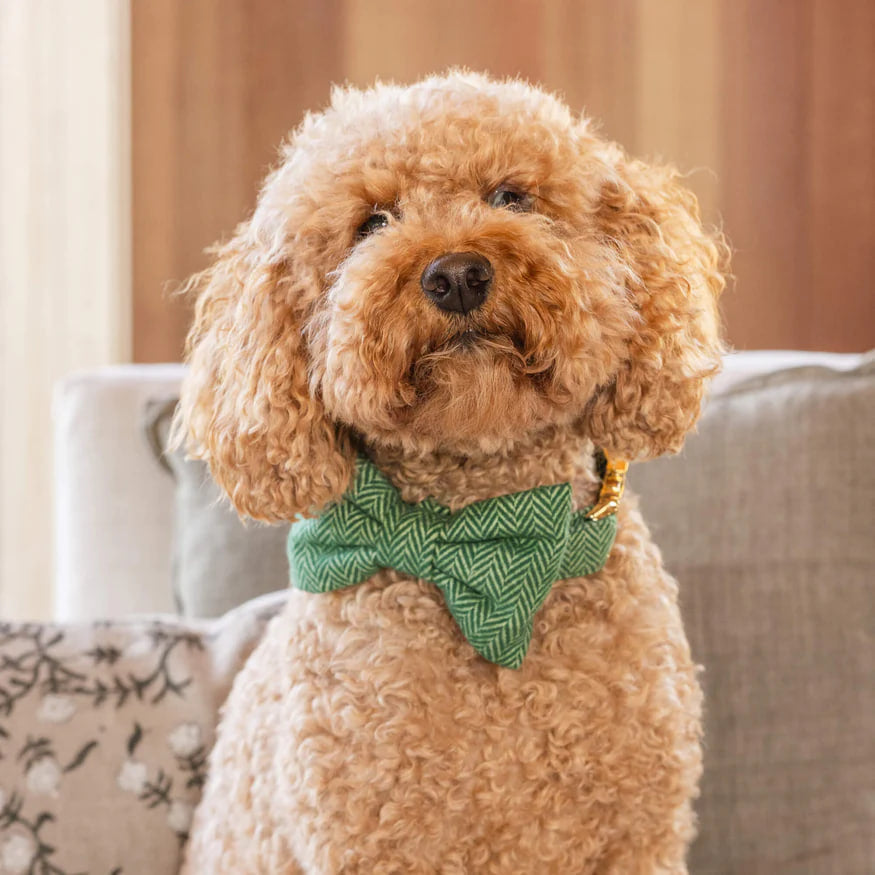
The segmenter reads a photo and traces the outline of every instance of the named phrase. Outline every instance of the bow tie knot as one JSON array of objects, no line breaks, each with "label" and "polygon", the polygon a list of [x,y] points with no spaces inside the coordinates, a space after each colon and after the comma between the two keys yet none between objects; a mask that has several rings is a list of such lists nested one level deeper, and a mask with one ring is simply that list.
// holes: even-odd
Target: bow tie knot
[{"label": "bow tie knot", "polygon": [[616,520],[613,515],[597,520],[586,519],[585,511],[573,512],[570,483],[547,486],[476,502],[454,513],[430,499],[414,505],[403,502],[395,488],[367,458],[360,457],[353,489],[317,519],[301,521],[291,528],[288,547],[293,586],[312,592],[326,592],[362,582],[382,568],[391,568],[438,585],[462,632],[475,649],[488,660],[507,667],[518,668],[528,648],[532,632],[533,619],[556,579],[593,573],[603,567],[615,538]]},{"label": "bow tie knot", "polygon": [[398,500],[399,508],[392,525],[383,525],[375,543],[376,557],[385,565],[416,577],[427,578],[433,563],[434,554],[440,543],[444,528],[441,524],[443,520],[436,506],[434,508],[425,504],[415,505],[404,505]]}]

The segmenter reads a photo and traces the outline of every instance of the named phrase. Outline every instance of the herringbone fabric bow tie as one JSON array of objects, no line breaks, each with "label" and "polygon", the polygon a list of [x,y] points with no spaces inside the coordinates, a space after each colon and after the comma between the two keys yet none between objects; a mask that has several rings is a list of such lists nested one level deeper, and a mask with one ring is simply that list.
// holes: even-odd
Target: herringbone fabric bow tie
[{"label": "herringbone fabric bow tie", "polygon": [[485,659],[506,667],[519,668],[528,649],[535,616],[556,580],[593,574],[604,566],[616,535],[616,516],[588,519],[587,509],[573,512],[571,484],[546,486],[480,501],[453,512],[430,499],[414,505],[403,502],[397,491],[371,461],[361,455],[353,489],[319,518],[297,522],[289,533],[288,550],[293,586],[309,592],[327,592],[363,582],[382,568],[392,568],[439,586],[449,609],[468,641]]}]

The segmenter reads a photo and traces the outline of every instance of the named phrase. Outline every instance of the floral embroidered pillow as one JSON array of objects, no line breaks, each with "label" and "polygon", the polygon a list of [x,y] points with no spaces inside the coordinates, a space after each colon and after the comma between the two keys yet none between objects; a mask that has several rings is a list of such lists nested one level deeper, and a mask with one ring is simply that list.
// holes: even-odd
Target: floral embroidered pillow
[{"label": "floral embroidered pillow", "polygon": [[50,873],[54,875],[158,875],[178,872],[193,810],[200,796],[219,708],[235,675],[261,636],[266,623],[285,603],[284,591],[253,600],[214,621],[185,621],[171,617],[149,617],[76,625],[0,623],[0,873]]}]

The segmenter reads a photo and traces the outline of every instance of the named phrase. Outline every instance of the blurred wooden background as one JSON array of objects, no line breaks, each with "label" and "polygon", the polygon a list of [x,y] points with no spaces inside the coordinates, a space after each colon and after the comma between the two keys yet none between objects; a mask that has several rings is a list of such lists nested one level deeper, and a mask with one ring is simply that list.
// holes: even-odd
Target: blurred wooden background
[{"label": "blurred wooden background", "polygon": [[722,224],[734,248],[734,283],[723,300],[729,338],[737,347],[859,350],[875,346],[875,267],[873,238],[875,203],[873,82],[875,78],[875,4],[870,0],[518,0],[312,0],[250,4],[234,0],[151,0],[132,3],[133,345],[135,361],[178,360],[188,318],[184,304],[170,293],[188,274],[206,264],[203,248],[230,231],[252,209],[258,185],[281,139],[307,109],[325,104],[331,82],[370,83],[377,76],[405,81],[458,63],[498,74],[519,74],[562,92],[571,105],[602,120],[605,132],[636,154],[665,157],[689,172],[709,222]]}]

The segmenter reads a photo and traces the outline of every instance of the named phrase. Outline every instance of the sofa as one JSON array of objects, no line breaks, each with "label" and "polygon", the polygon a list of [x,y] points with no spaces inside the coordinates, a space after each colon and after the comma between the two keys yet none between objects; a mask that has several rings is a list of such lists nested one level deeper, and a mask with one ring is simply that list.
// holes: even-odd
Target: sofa
[{"label": "sofa", "polygon": [[[707,402],[699,428],[680,455],[632,467],[629,477],[669,568],[680,581],[681,604],[694,656],[702,664],[706,701],[705,773],[697,806],[700,834],[689,855],[692,873],[870,873],[875,871],[875,535],[875,356],[782,352],[732,353]],[[73,376],[59,385],[55,400],[56,536],[55,624],[0,624],[0,872],[174,873],[203,781],[217,715],[234,675],[285,598],[284,528],[241,523],[222,500],[203,465],[167,448],[166,435],[183,369],[177,365],[117,367]]]}]

